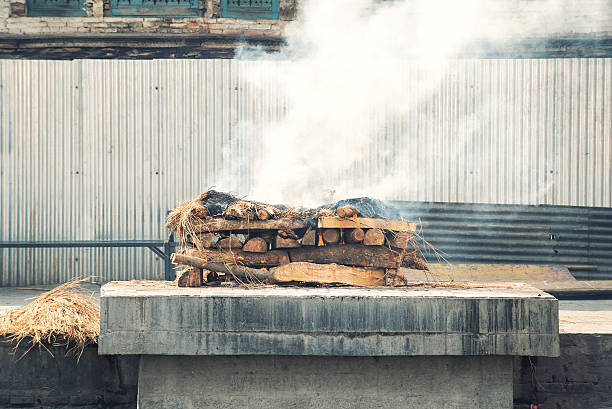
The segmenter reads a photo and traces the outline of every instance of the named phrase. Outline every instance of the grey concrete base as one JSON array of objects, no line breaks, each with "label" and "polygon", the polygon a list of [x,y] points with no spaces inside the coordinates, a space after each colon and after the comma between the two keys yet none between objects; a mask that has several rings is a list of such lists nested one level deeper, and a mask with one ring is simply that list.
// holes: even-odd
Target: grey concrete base
[{"label": "grey concrete base", "polygon": [[512,376],[512,356],[428,357],[336,357],[294,356],[159,356],[143,355],[140,360],[138,408],[147,409],[198,408],[329,408],[333,409],[354,408],[465,408],[510,409],[513,403]]},{"label": "grey concrete base", "polygon": [[16,408],[32,407],[49,409],[56,408],[100,408],[129,409],[134,408],[137,394],[138,356],[98,356],[96,345],[86,346],[78,362],[71,356],[66,356],[66,348],[49,345],[44,345],[53,355],[42,349],[34,348],[24,355],[29,345],[28,341],[23,342],[16,355],[12,355],[14,345],[0,336],[0,408]]},{"label": "grey concrete base", "polygon": [[487,286],[472,288],[242,288],[180,288],[158,283],[107,283],[101,290],[101,331],[99,339],[99,354],[172,355],[296,355],[361,356],[502,355],[558,356],[558,304],[555,298],[539,290],[520,284],[501,284],[497,287]]}]

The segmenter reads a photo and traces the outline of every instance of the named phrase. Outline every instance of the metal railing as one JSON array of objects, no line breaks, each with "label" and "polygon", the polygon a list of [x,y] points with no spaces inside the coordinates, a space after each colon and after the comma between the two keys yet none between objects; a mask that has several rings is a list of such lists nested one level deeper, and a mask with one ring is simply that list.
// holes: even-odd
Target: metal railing
[{"label": "metal railing", "polygon": [[100,240],[66,241],[0,241],[0,249],[7,248],[102,248],[147,248],[164,260],[164,274],[165,280],[174,280],[174,273],[170,257],[176,250],[176,243],[172,233],[167,241],[159,240],[110,240],[106,241]]}]

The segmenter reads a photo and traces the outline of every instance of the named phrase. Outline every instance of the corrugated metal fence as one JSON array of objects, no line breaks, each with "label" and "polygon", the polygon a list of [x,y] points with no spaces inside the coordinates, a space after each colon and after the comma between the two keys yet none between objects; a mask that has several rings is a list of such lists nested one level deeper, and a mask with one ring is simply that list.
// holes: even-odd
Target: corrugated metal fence
[{"label": "corrugated metal fence", "polygon": [[[269,80],[263,89],[245,78],[253,69],[267,76],[270,62],[222,60],[167,60],[143,61],[89,60],[68,62],[0,60],[0,240],[73,240],[162,239],[165,212],[230,175],[237,177],[236,191],[247,192],[253,182],[252,160],[261,151],[261,126],[284,115],[285,103],[280,86]],[[398,189],[388,199],[424,201],[612,207],[612,121],[612,59],[496,60],[454,60],[434,93],[403,116],[387,122],[355,171],[355,183],[380,181],[392,170],[415,180],[410,189]],[[147,249],[38,249],[0,251],[0,285],[21,285],[60,282],[76,276],[97,275],[99,280],[161,278],[164,264]],[[417,74],[407,67],[406,76]]]},{"label": "corrugated metal fence", "polygon": [[[572,270],[572,274],[579,279],[593,280],[600,279],[612,279],[612,208],[596,208],[590,207],[503,205],[457,203],[395,202],[403,219],[419,221],[422,228],[422,235],[429,243],[442,252],[442,256],[448,261],[454,263],[549,264],[580,266],[580,269]],[[435,262],[438,256],[431,251],[427,256]]]}]

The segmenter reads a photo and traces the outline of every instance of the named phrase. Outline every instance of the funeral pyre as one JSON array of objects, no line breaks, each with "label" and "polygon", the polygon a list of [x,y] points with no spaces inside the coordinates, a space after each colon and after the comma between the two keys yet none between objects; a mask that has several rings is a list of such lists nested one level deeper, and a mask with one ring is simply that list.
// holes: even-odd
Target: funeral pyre
[{"label": "funeral pyre", "polygon": [[280,205],[273,205],[240,199],[226,193],[209,190],[194,199],[180,205],[169,214],[167,226],[177,236],[180,248],[173,256],[173,262],[186,267],[177,274],[179,286],[190,287],[238,283],[243,284],[340,284],[362,286],[401,285],[404,281],[399,271],[400,267],[427,270],[427,266],[415,241],[416,223],[401,221],[396,211],[378,200],[368,198],[350,199],[313,209],[295,209]]}]

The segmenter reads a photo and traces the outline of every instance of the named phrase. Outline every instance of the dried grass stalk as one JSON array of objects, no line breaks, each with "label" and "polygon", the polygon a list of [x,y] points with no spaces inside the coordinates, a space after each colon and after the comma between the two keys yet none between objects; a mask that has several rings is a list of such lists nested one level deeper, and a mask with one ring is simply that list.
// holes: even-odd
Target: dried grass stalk
[{"label": "dried grass stalk", "polygon": [[203,249],[203,244],[197,234],[196,226],[201,225],[201,220],[209,215],[207,208],[201,203],[207,196],[209,191],[206,191],[194,199],[186,202],[182,203],[169,213],[165,227],[169,227],[177,236],[179,246],[185,246],[188,236],[191,235],[190,241],[194,243],[198,249]]},{"label": "dried grass stalk", "polygon": [[100,309],[92,300],[89,292],[78,284],[85,280],[78,280],[63,284],[37,297],[29,304],[21,308],[11,311],[0,317],[0,337],[4,337],[7,342],[15,343],[12,353],[16,353],[22,341],[27,340],[29,346],[20,358],[27,354],[33,347],[43,348],[53,355],[46,345],[66,347],[68,355],[72,355],[79,359],[87,345],[97,343],[100,329]]}]

